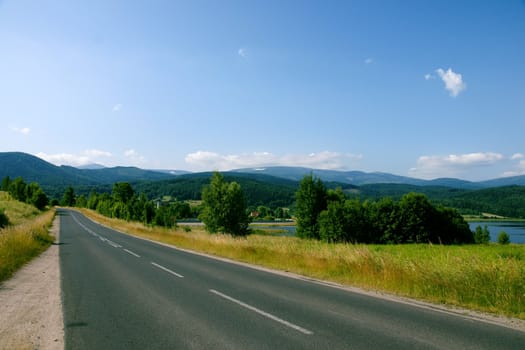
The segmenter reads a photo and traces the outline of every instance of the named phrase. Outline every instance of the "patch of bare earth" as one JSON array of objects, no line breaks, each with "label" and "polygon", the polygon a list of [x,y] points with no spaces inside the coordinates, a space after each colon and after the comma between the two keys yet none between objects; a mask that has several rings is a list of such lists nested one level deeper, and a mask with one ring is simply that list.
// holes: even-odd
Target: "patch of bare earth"
[{"label": "patch of bare earth", "polygon": [[[61,299],[59,257],[59,246],[55,244],[48,249],[21,269],[10,279],[0,285],[0,349],[18,350],[33,349],[64,349],[64,331]],[[56,217],[51,230],[58,243],[59,232],[59,216]]]}]

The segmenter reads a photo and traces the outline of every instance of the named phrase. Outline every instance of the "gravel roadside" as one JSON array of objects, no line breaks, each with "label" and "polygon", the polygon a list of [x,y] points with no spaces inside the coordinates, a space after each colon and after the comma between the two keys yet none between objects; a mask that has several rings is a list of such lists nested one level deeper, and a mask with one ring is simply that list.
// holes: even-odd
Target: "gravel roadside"
[{"label": "gravel roadside", "polygon": [[[18,350],[33,349],[64,349],[64,331],[60,282],[59,247],[56,243],[52,246],[17,272],[13,277],[0,285],[0,349]],[[60,217],[57,214],[50,232],[56,237],[55,243],[59,242]]]}]

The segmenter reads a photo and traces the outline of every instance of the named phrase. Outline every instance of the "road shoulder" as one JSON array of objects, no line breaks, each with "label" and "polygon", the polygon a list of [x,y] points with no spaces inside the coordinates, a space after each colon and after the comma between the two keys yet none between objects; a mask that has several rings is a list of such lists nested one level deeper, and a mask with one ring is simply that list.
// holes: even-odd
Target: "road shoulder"
[{"label": "road shoulder", "polygon": [[55,244],[51,245],[48,249],[21,269],[10,279],[0,285],[0,349],[64,349],[64,333],[60,281],[59,254],[59,240],[60,218],[57,214],[51,229],[52,236],[56,237]]}]

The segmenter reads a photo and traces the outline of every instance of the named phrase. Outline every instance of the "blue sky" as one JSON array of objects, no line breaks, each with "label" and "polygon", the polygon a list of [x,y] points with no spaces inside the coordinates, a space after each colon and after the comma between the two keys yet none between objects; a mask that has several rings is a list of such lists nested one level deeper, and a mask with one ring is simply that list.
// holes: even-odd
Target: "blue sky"
[{"label": "blue sky", "polygon": [[421,178],[456,177],[475,181],[525,173],[525,1],[350,1],[247,1],[118,1],[0,0],[0,151],[25,151],[57,164],[80,165],[96,162],[107,166],[130,165],[151,169],[220,170],[277,165],[304,166],[315,168],[388,172]]}]

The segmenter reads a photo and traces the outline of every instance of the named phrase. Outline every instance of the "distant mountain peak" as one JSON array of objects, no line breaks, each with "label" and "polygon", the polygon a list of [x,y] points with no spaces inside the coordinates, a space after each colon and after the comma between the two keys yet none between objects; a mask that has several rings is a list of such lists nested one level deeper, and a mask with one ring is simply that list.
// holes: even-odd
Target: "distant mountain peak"
[{"label": "distant mountain peak", "polygon": [[77,169],[86,170],[94,170],[103,169],[107,168],[103,165],[95,163],[90,163],[92,164],[88,164],[76,167]]}]

